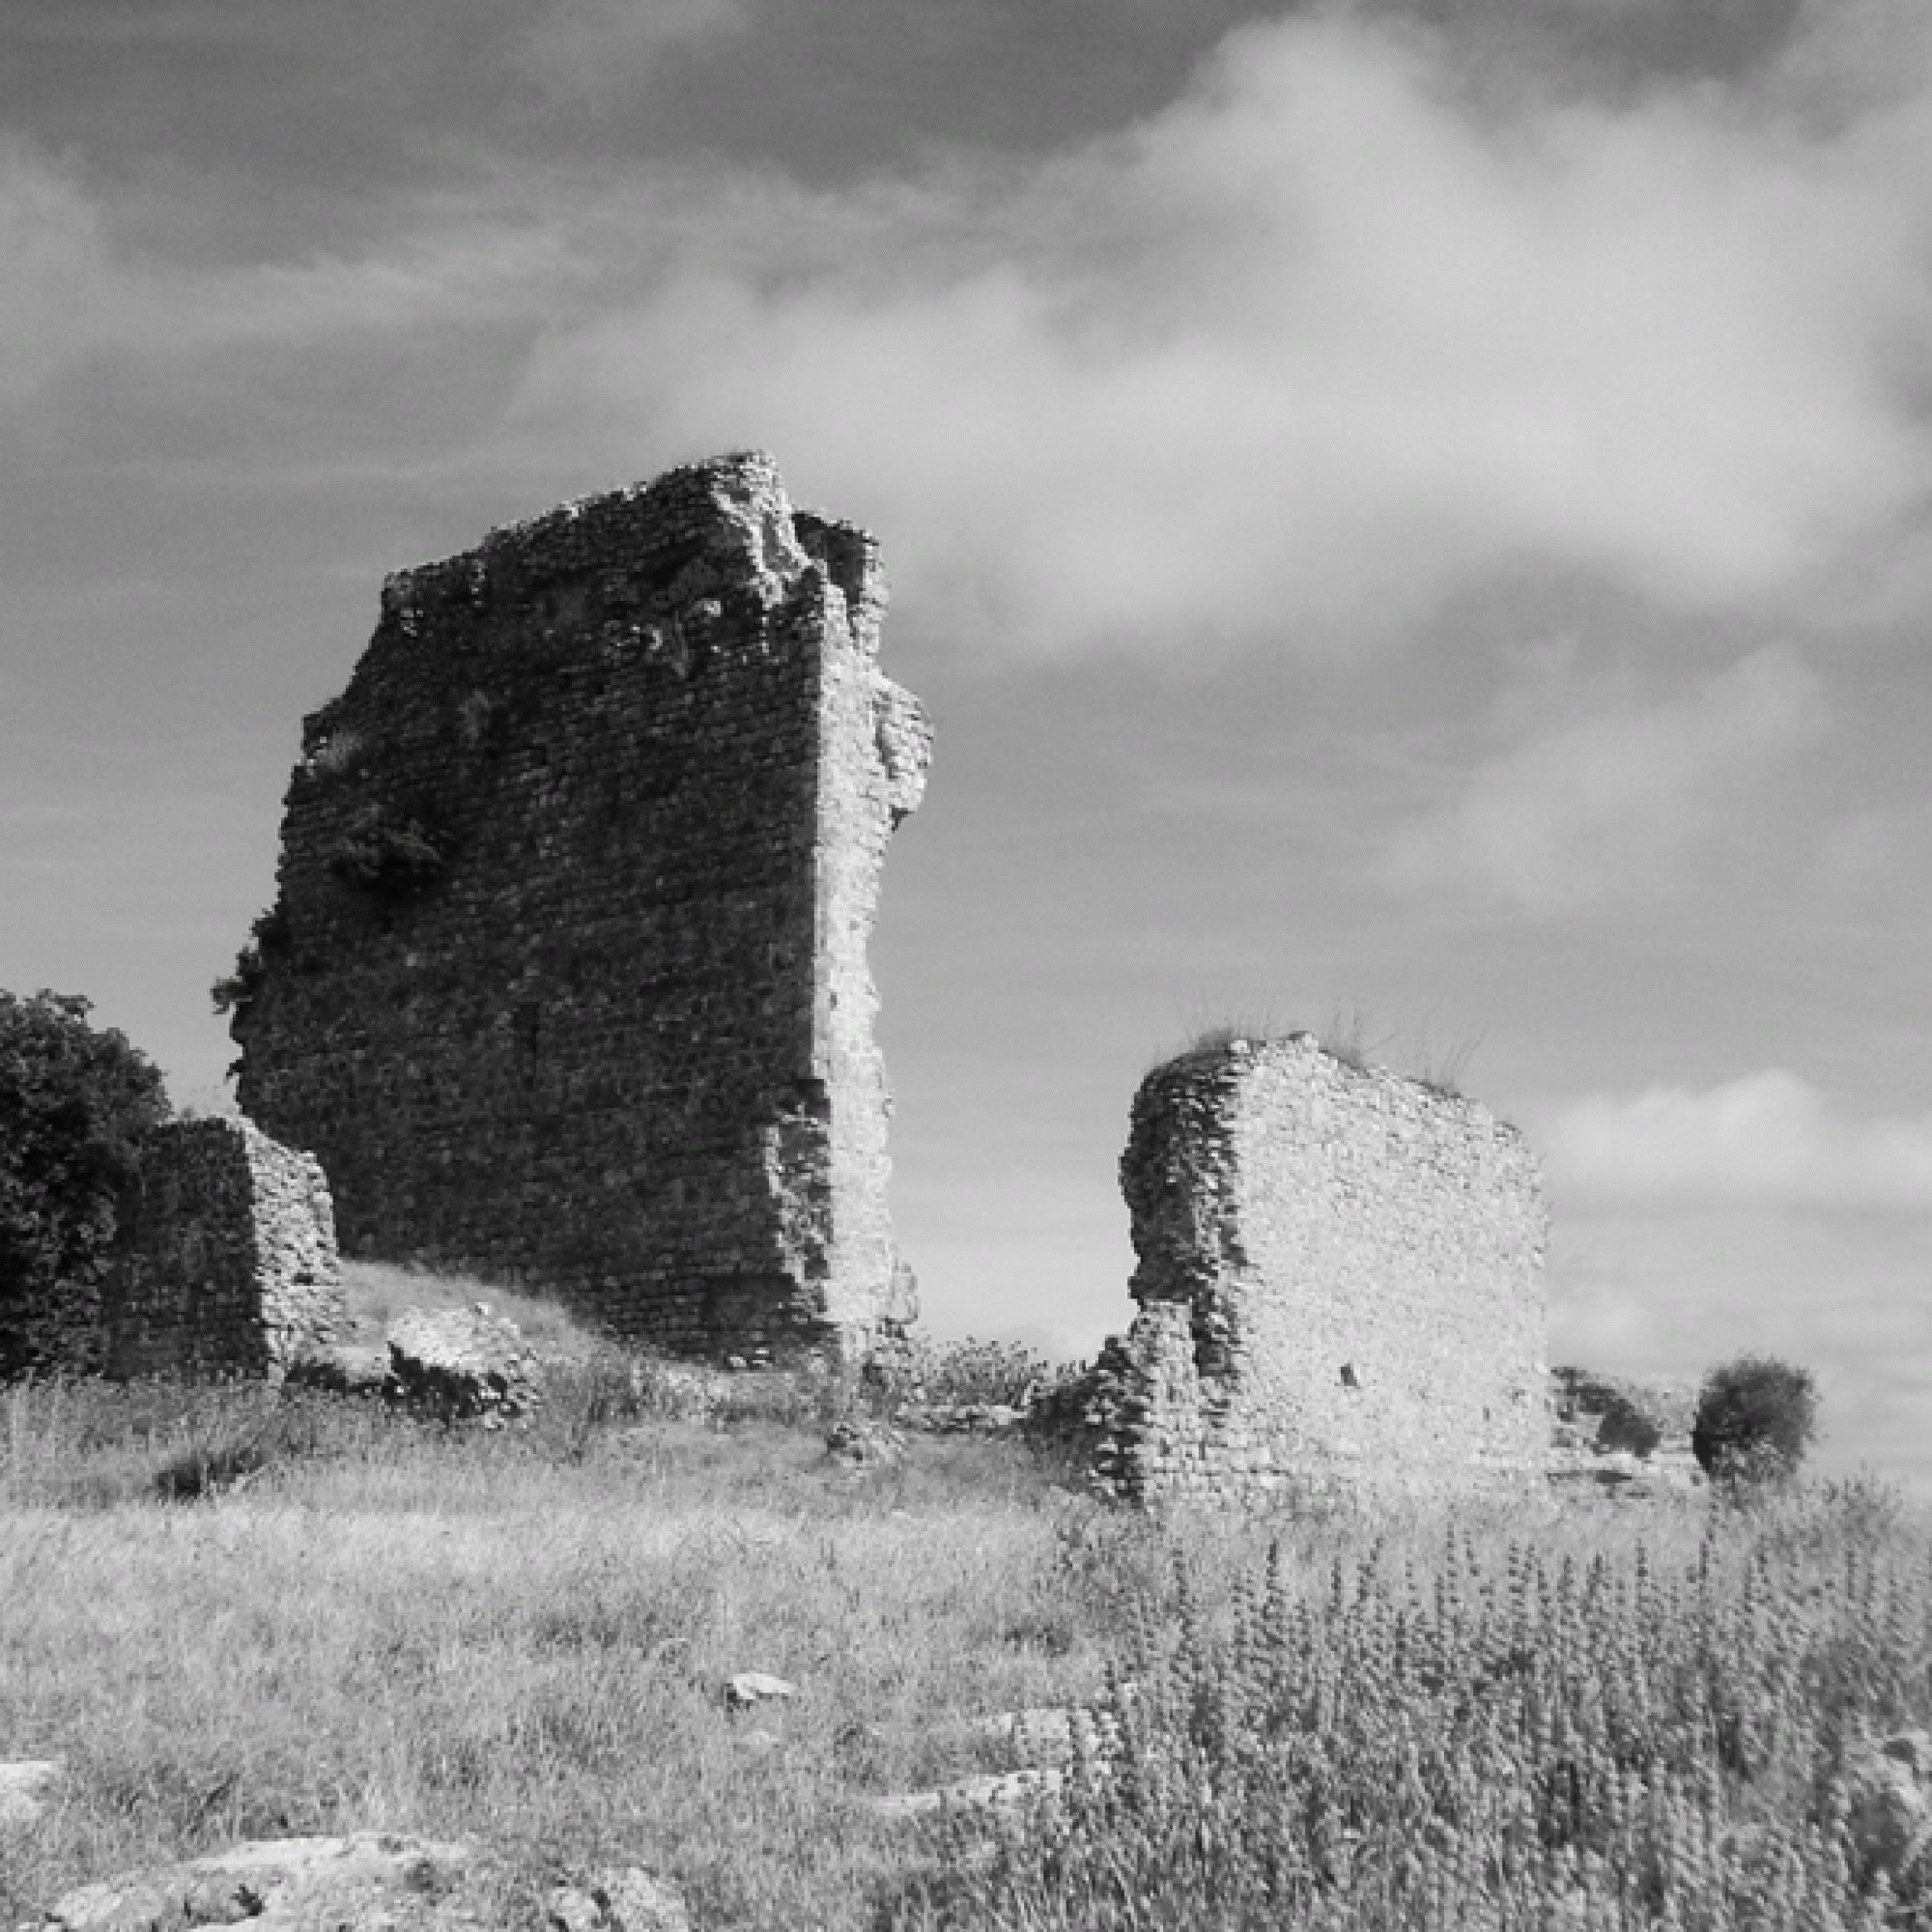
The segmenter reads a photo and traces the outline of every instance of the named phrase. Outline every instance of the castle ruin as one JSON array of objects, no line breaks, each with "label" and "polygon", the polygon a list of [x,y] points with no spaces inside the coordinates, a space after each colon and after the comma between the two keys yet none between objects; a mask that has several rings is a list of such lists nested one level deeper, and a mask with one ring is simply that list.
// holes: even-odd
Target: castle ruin
[{"label": "castle ruin", "polygon": [[286,801],[277,894],[229,983],[242,1106],[266,1131],[321,1159],[345,1253],[461,1267],[547,1290],[620,1335],[698,1355],[836,1346],[860,1353],[916,1308],[887,1216],[887,1095],[867,952],[887,839],[923,791],[931,737],[919,704],[876,667],[886,589],[875,541],[861,529],[794,508],[769,457],[741,452],[494,531],[473,551],[389,578],[374,638],[341,696],[309,718]]},{"label": "castle ruin", "polygon": [[103,1366],[109,1375],[264,1376],[278,1379],[306,1350],[333,1339],[346,1319],[328,1187],[315,1158],[277,1144],[244,1120],[199,1118],[167,1122],[143,1140],[138,1174],[122,1202],[121,1222],[102,1294]]},{"label": "castle ruin", "polygon": [[1233,1041],[1185,1054],[1149,1073],[1136,1095],[1122,1174],[1139,1263],[1130,1287],[1140,1311],[1126,1338],[1111,1342],[1101,1360],[1109,1424],[1097,1449],[1097,1474],[1119,1493],[1142,1500],[1349,1491],[1449,1493],[1525,1486],[1542,1478],[1549,1444],[1542,1264],[1548,1227],[1537,1163],[1520,1135],[1478,1104],[1383,1070],[1350,1065],[1300,1034],[1282,1039]]}]

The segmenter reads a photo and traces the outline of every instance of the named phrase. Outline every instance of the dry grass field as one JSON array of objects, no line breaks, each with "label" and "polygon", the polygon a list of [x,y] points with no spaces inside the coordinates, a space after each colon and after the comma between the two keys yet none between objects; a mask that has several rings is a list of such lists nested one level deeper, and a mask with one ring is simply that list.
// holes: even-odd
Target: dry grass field
[{"label": "dry grass field", "polygon": [[[747,1374],[710,1416],[680,1415],[674,1381],[637,1372],[539,1310],[559,1367],[548,1408],[526,1429],[445,1432],[355,1399],[253,1390],[32,1386],[0,1392],[0,1757],[62,1757],[69,1775],[40,1826],[0,1836],[0,1926],[28,1920],[79,1882],[253,1837],[379,1828],[480,1837],[501,1849],[501,1922],[538,1926],[549,1887],[592,1863],[648,1864],[683,1889],[696,1927],[1932,1927],[1932,1847],[1878,1849],[1856,1777],[1863,1737],[1932,1724],[1932,1525],[1874,1484],[1793,1492],[1750,1507],[1393,1508],[1261,1519],[1134,1517],[1079,1493],[1069,1471],[1011,1441],[913,1435],[900,1462],[852,1470],[826,1455],[825,1429],[850,1392]],[[1110,1709],[1117,1741],[1077,1762],[1061,1802],[1005,1828],[971,1817],[894,1823],[867,1803],[1014,1763],[973,1718],[1069,1702]],[[746,1669],[789,1679],[795,1698],[734,1712],[721,1687]],[[364,1319],[424,1283],[362,1274]]]}]

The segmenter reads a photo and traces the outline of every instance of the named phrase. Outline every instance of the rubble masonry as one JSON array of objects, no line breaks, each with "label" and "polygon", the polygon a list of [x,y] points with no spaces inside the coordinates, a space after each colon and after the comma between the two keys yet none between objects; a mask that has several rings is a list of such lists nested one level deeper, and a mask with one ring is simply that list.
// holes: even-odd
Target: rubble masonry
[{"label": "rubble masonry", "polygon": [[138,1179],[128,1197],[103,1295],[104,1365],[109,1375],[280,1376],[303,1348],[330,1340],[346,1318],[329,1194],[321,1167],[311,1156],[279,1145],[243,1120],[188,1119],[164,1123],[143,1139]]},{"label": "rubble masonry", "polygon": [[1141,1313],[1103,1357],[1112,1425],[1098,1448],[1098,1473],[1119,1492],[1144,1500],[1345,1489],[1449,1492],[1524,1486],[1541,1479],[1549,1451],[1542,1271],[1548,1223],[1536,1161],[1520,1135],[1479,1105],[1378,1068],[1355,1068],[1303,1036],[1203,1048],[1154,1069],[1136,1094],[1122,1174],[1139,1263],[1130,1287]]},{"label": "rubble masonry", "polygon": [[831,1343],[857,1348],[916,1310],[887,1215],[887,1095],[867,952],[886,843],[923,791],[931,735],[918,703],[876,668],[886,588],[875,542],[861,529],[794,509],[769,457],[724,456],[493,533],[474,551],[390,578],[374,638],[342,696],[310,718],[287,798],[277,898],[235,981],[241,1104],[272,1134],[316,1153],[329,1176],[345,1253],[462,1267],[551,1292],[620,1334],[697,1355]]}]

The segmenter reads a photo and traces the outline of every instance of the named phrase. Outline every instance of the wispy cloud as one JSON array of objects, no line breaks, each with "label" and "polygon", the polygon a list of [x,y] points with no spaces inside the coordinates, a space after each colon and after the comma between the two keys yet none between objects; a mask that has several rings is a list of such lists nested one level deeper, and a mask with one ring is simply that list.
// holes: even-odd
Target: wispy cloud
[{"label": "wispy cloud", "polygon": [[1752,1203],[1804,1208],[1932,1210],[1932,1116],[1858,1120],[1839,1112],[1818,1091],[1791,1071],[1770,1068],[1703,1091],[1660,1085],[1634,1095],[1594,1094],[1569,1104],[1552,1119],[1545,1141],[1551,1176],[1558,1189],[1579,1199],[1666,1204]]},{"label": "wispy cloud", "polygon": [[[1901,513],[1932,478],[1932,452],[1912,404],[1932,195],[1903,163],[1932,139],[1923,99],[1827,131],[1719,95],[1650,95],[1623,107],[1548,99],[1479,108],[1458,90],[1427,42],[1327,19],[1286,21],[1235,35],[1185,99],[1131,133],[1011,178],[955,176],[889,204],[859,233],[804,196],[722,205],[647,291],[550,331],[521,402],[529,420],[596,427],[616,447],[766,440],[828,497],[892,506],[900,574],[973,617],[989,639],[1052,650],[1122,641],[1177,651],[1229,636],[1314,643],[1415,617],[1487,567],[1531,561],[1604,574],[1671,605],[1724,608],[1800,589]],[[761,272],[746,220],[784,269]]]},{"label": "wispy cloud", "polygon": [[1514,747],[1477,766],[1444,812],[1399,833],[1385,864],[1388,878],[1405,889],[1469,889],[1534,915],[1569,912],[1666,892],[1679,882],[1688,862],[1747,820],[1767,781],[1824,724],[1821,686],[1794,654],[1767,647],[1666,700],[1639,706],[1625,704],[1538,728]]},{"label": "wispy cloud", "polygon": [[173,261],[144,248],[113,207],[68,169],[21,142],[0,144],[0,257],[9,271],[0,286],[0,402],[22,403],[91,362],[117,358],[138,370],[199,365],[242,348],[300,354],[355,353],[372,338],[419,343],[425,332],[529,317],[539,288],[566,297],[574,284],[567,236],[555,222],[522,209],[490,209],[473,200],[424,202],[391,234],[355,254],[312,248],[294,258],[217,263]]},{"label": "wispy cloud", "polygon": [[[531,348],[504,418],[466,426],[479,466],[511,450],[618,475],[747,441],[774,447],[798,489],[887,527],[900,588],[980,648],[1053,653],[1117,647],[1178,655],[1235,642],[1318,650],[1420,625],[1457,589],[1498,568],[1583,573],[1673,611],[1826,608],[1879,578],[1932,484],[1925,324],[1932,312],[1932,87],[1819,77],[1795,48],[1770,80],[1595,98],[1526,82],[1505,99],[1469,89],[1451,42],[1326,13],[1234,33],[1181,99],[1125,132],[1025,163],[955,156],[912,176],[820,190],[712,162],[575,170],[495,153],[464,197],[398,199],[367,247],[193,269],[156,254],[50,167],[18,162],[0,184],[0,238],[21,237],[0,317],[15,394],[51,380],[82,354],[211,360],[241,343],[299,353],[292,401],[327,354],[361,355],[379,334],[410,352],[480,319],[526,333]],[[558,0],[530,27],[526,49],[555,87],[590,89],[668,36],[735,31],[741,0],[684,0],[669,8]]]},{"label": "wispy cloud", "polygon": [[99,211],[75,181],[19,143],[0,142],[0,262],[7,266],[0,283],[0,402],[20,402],[71,366],[95,331],[110,277]]},{"label": "wispy cloud", "polygon": [[753,0],[553,0],[536,12],[519,50],[523,64],[555,99],[594,105],[635,82],[639,69],[674,43],[728,35],[748,29],[753,19]]}]

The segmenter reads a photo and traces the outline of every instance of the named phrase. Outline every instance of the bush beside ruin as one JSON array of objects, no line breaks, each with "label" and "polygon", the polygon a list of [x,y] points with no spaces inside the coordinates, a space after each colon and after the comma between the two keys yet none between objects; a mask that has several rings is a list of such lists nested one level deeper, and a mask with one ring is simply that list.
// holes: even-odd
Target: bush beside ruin
[{"label": "bush beside ruin", "polygon": [[169,1116],[161,1074],[118,1030],[91,1027],[86,998],[43,990],[30,997],[0,992],[0,1379],[33,1372],[89,1370],[99,1365],[102,1349],[101,1295],[122,1213],[122,1195],[137,1172],[141,1138]]}]

